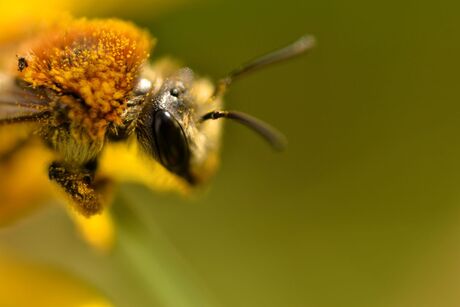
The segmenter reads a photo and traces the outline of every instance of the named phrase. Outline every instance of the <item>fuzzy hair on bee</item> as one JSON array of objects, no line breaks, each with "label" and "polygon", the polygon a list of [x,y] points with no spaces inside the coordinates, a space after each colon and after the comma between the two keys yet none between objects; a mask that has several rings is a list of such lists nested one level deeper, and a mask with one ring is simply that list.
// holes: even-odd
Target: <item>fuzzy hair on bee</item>
[{"label": "fuzzy hair on bee", "polygon": [[[0,164],[33,139],[40,139],[43,146],[53,157],[48,166],[48,178],[66,195],[79,213],[88,217],[101,212],[105,204],[109,203],[114,179],[118,174],[146,173],[145,177],[155,177],[168,172],[185,190],[209,180],[217,168],[222,126],[221,118],[232,119],[254,130],[277,149],[281,149],[285,144],[285,139],[280,133],[262,121],[241,112],[222,110],[224,94],[233,81],[248,73],[271,64],[299,55],[312,48],[314,44],[314,37],[306,36],[289,45],[254,60],[232,72],[215,86],[208,79],[197,76],[190,68],[178,66],[174,63],[160,60],[149,64],[150,53],[157,41],[149,33],[128,22],[112,19],[97,19],[93,20],[66,18],[50,25],[26,39],[16,48],[15,69],[0,75],[0,128],[26,126],[29,132],[21,141],[11,146],[0,146]],[[128,155],[119,154],[119,163],[132,170],[120,170],[118,163],[105,164],[103,157],[121,146],[126,146],[130,152],[143,158],[146,170],[139,170],[129,163]]]}]

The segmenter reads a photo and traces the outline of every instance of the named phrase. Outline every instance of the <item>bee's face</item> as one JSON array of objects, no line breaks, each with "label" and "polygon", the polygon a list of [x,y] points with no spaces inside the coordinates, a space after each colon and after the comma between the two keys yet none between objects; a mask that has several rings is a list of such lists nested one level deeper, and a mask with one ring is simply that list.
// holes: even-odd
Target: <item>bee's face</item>
[{"label": "bee's face", "polygon": [[192,91],[194,84],[193,75],[190,70],[184,69],[174,76],[165,80],[158,92],[146,96],[146,100],[137,122],[136,131],[137,137],[144,149],[168,170],[184,179],[191,184],[195,184],[198,179],[193,169],[209,154],[208,145],[213,142],[207,131],[199,121],[200,115],[200,104],[197,103],[196,98]]}]

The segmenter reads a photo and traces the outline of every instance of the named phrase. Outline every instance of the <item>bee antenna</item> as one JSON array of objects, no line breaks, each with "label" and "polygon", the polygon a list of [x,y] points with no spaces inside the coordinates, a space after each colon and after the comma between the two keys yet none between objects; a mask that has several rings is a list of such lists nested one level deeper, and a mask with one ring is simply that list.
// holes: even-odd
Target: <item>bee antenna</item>
[{"label": "bee antenna", "polygon": [[315,37],[311,35],[305,35],[294,42],[282,48],[276,50],[254,59],[229,73],[226,77],[220,80],[213,95],[213,100],[217,97],[222,97],[233,81],[242,76],[273,64],[296,57],[312,49],[316,43]]},{"label": "bee antenna", "polygon": [[277,151],[281,151],[285,148],[287,144],[287,140],[285,136],[280,132],[266,123],[247,114],[241,112],[235,111],[212,111],[202,116],[200,122],[208,120],[215,120],[221,118],[226,118],[234,120],[248,127],[257,133],[261,136]]}]

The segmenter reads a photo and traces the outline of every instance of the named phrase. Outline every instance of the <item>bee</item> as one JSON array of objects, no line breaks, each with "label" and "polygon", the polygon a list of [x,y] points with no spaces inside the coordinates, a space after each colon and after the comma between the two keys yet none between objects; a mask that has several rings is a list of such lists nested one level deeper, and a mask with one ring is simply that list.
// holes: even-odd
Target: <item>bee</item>
[{"label": "bee", "polygon": [[0,151],[0,162],[6,160],[37,136],[53,158],[48,167],[48,179],[68,196],[78,212],[87,217],[101,212],[110,195],[112,180],[100,171],[101,157],[110,145],[122,143],[135,143],[140,148],[139,152],[161,166],[186,186],[193,187],[205,182],[215,171],[220,147],[221,131],[221,118],[230,119],[249,127],[265,139],[277,150],[285,146],[285,137],[266,123],[241,112],[223,110],[223,98],[231,83],[242,76],[266,66],[299,55],[312,48],[315,42],[313,36],[305,36],[291,44],[252,61],[233,71],[214,86],[210,81],[195,74],[190,68],[167,65],[161,62],[149,64],[150,51],[157,42],[150,34],[130,23],[114,19],[102,20],[74,19],[70,18],[48,26],[24,41],[16,49],[15,68],[12,72],[0,74],[0,127],[28,126],[27,135],[6,150]]}]

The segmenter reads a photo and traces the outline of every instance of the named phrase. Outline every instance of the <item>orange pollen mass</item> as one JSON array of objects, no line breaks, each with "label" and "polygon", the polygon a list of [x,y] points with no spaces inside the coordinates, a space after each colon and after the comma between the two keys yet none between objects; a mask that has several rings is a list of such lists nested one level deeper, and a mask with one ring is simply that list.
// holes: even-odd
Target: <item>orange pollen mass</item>
[{"label": "orange pollen mass", "polygon": [[143,64],[149,56],[149,52],[154,42],[148,33],[127,22],[113,19],[103,20],[71,19],[57,22],[28,41],[23,47],[24,53],[19,54],[27,60],[28,67],[18,72],[19,77],[28,82],[34,87],[48,87],[63,95],[82,98],[83,103],[62,98],[62,103],[67,104],[72,122],[75,127],[83,128],[88,135],[93,138],[99,138],[104,136],[108,124],[121,124],[121,115],[126,107],[126,99],[134,87],[135,83]]}]

